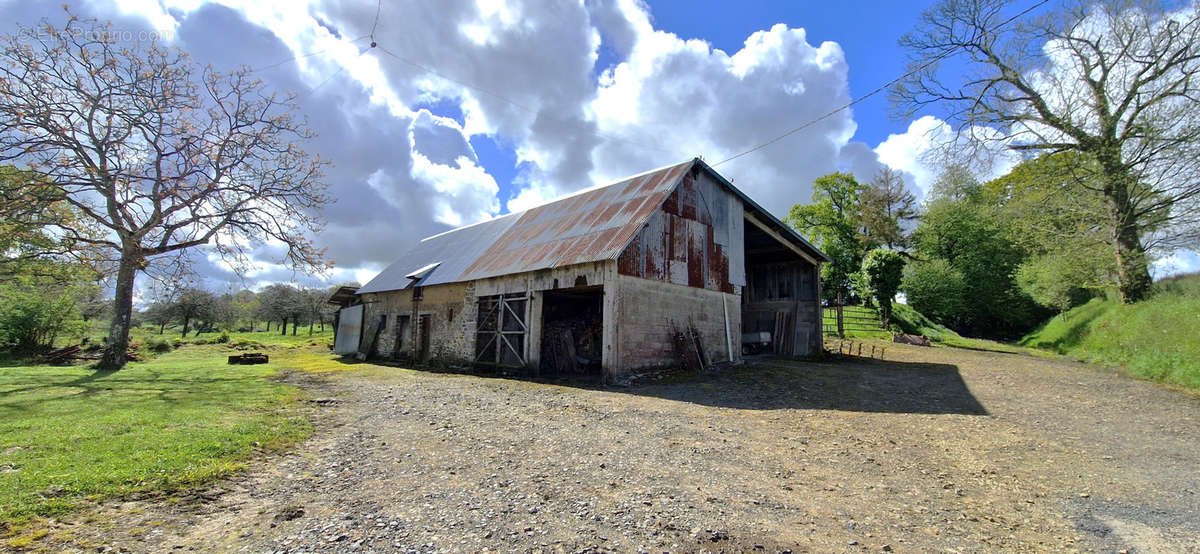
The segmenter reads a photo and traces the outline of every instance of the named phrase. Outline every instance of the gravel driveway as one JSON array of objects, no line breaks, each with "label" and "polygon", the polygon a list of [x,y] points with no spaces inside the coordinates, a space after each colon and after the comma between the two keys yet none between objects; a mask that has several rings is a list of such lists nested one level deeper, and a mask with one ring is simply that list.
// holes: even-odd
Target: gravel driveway
[{"label": "gravel driveway", "polygon": [[87,517],[58,526],[58,547],[142,551],[443,551],[792,552],[1059,551],[1200,552],[1200,398],[1074,362],[957,349],[889,346],[886,361],[787,362],[763,361],[685,382],[613,389],[420,372],[366,365],[327,377],[291,374],[292,381],[311,390],[318,431],[301,449],[257,464],[249,472],[183,502],[131,501],[105,506]]}]

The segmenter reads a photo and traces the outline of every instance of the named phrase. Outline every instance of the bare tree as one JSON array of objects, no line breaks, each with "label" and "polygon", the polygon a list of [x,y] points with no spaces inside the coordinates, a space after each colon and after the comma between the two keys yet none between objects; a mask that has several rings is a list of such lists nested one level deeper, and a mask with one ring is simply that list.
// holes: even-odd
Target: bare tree
[{"label": "bare tree", "polygon": [[46,21],[0,38],[0,161],[12,161],[43,176],[58,189],[59,199],[83,213],[83,219],[103,228],[99,238],[71,225],[58,230],[66,239],[108,251],[117,267],[109,347],[99,367],[114,370],[125,364],[135,279],[157,257],[176,255],[196,246],[209,245],[236,267],[243,267],[253,246],[268,240],[286,246],[286,261],[298,267],[322,267],[321,255],[308,238],[322,227],[316,211],[326,202],[321,176],[324,162],[296,146],[313,135],[303,122],[293,117],[295,99],[270,92],[244,67],[225,74],[199,67],[177,49],[162,46],[154,39],[129,43],[109,25],[69,15],[61,29]]},{"label": "bare tree", "polygon": [[935,105],[946,109],[945,117],[971,135],[1025,152],[1077,152],[1095,161],[1078,167],[1095,169],[1096,174],[1080,176],[1078,183],[1103,196],[1111,226],[1110,241],[1117,265],[1119,290],[1127,303],[1143,298],[1149,290],[1148,251],[1194,245],[1200,236],[1200,92],[1200,4],[1183,5],[1175,11],[1155,0],[1066,0],[1066,6],[1040,14],[1027,10],[1012,16],[1011,0],[945,0],[926,11],[917,29],[900,40],[912,53],[912,74],[892,89],[893,100],[909,114]]}]

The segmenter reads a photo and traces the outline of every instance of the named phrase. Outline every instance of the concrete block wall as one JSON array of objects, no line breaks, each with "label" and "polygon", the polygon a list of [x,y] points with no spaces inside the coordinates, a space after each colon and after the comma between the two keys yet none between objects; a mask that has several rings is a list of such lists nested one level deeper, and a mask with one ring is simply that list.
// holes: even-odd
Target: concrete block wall
[{"label": "concrete block wall", "polygon": [[[674,328],[685,329],[691,323],[701,334],[705,351],[712,362],[729,361],[729,341],[733,342],[733,360],[740,360],[740,299],[737,295],[634,277],[620,276],[618,284],[616,339],[616,373],[621,374],[637,369],[678,365],[679,359],[673,336]],[[727,313],[729,335],[726,334],[726,317]]]}]

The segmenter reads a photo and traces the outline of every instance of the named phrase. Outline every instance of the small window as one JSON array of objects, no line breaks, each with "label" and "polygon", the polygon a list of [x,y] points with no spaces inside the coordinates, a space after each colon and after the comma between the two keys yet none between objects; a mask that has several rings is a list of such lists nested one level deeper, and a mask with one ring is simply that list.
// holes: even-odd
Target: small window
[{"label": "small window", "polygon": [[385,314],[381,314],[379,317],[379,330],[382,331],[386,329],[387,327],[388,316]]},{"label": "small window", "polygon": [[413,288],[412,297],[413,300],[423,300],[423,287],[418,286]]}]

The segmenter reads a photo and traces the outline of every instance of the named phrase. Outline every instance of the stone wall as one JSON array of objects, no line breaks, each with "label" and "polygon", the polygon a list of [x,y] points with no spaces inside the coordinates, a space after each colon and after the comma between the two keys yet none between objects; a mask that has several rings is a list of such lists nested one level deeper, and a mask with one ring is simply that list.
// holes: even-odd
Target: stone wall
[{"label": "stone wall", "polygon": [[[420,344],[418,317],[429,316],[429,357],[456,360],[469,360],[473,355],[476,305],[473,285],[466,283],[452,283],[421,288],[422,297],[414,303],[412,289],[364,294],[363,299],[365,304],[364,331],[382,316],[386,316],[387,322],[376,343],[375,355],[388,358],[415,358]],[[397,351],[400,327],[400,316],[410,317],[403,351]]]}]

